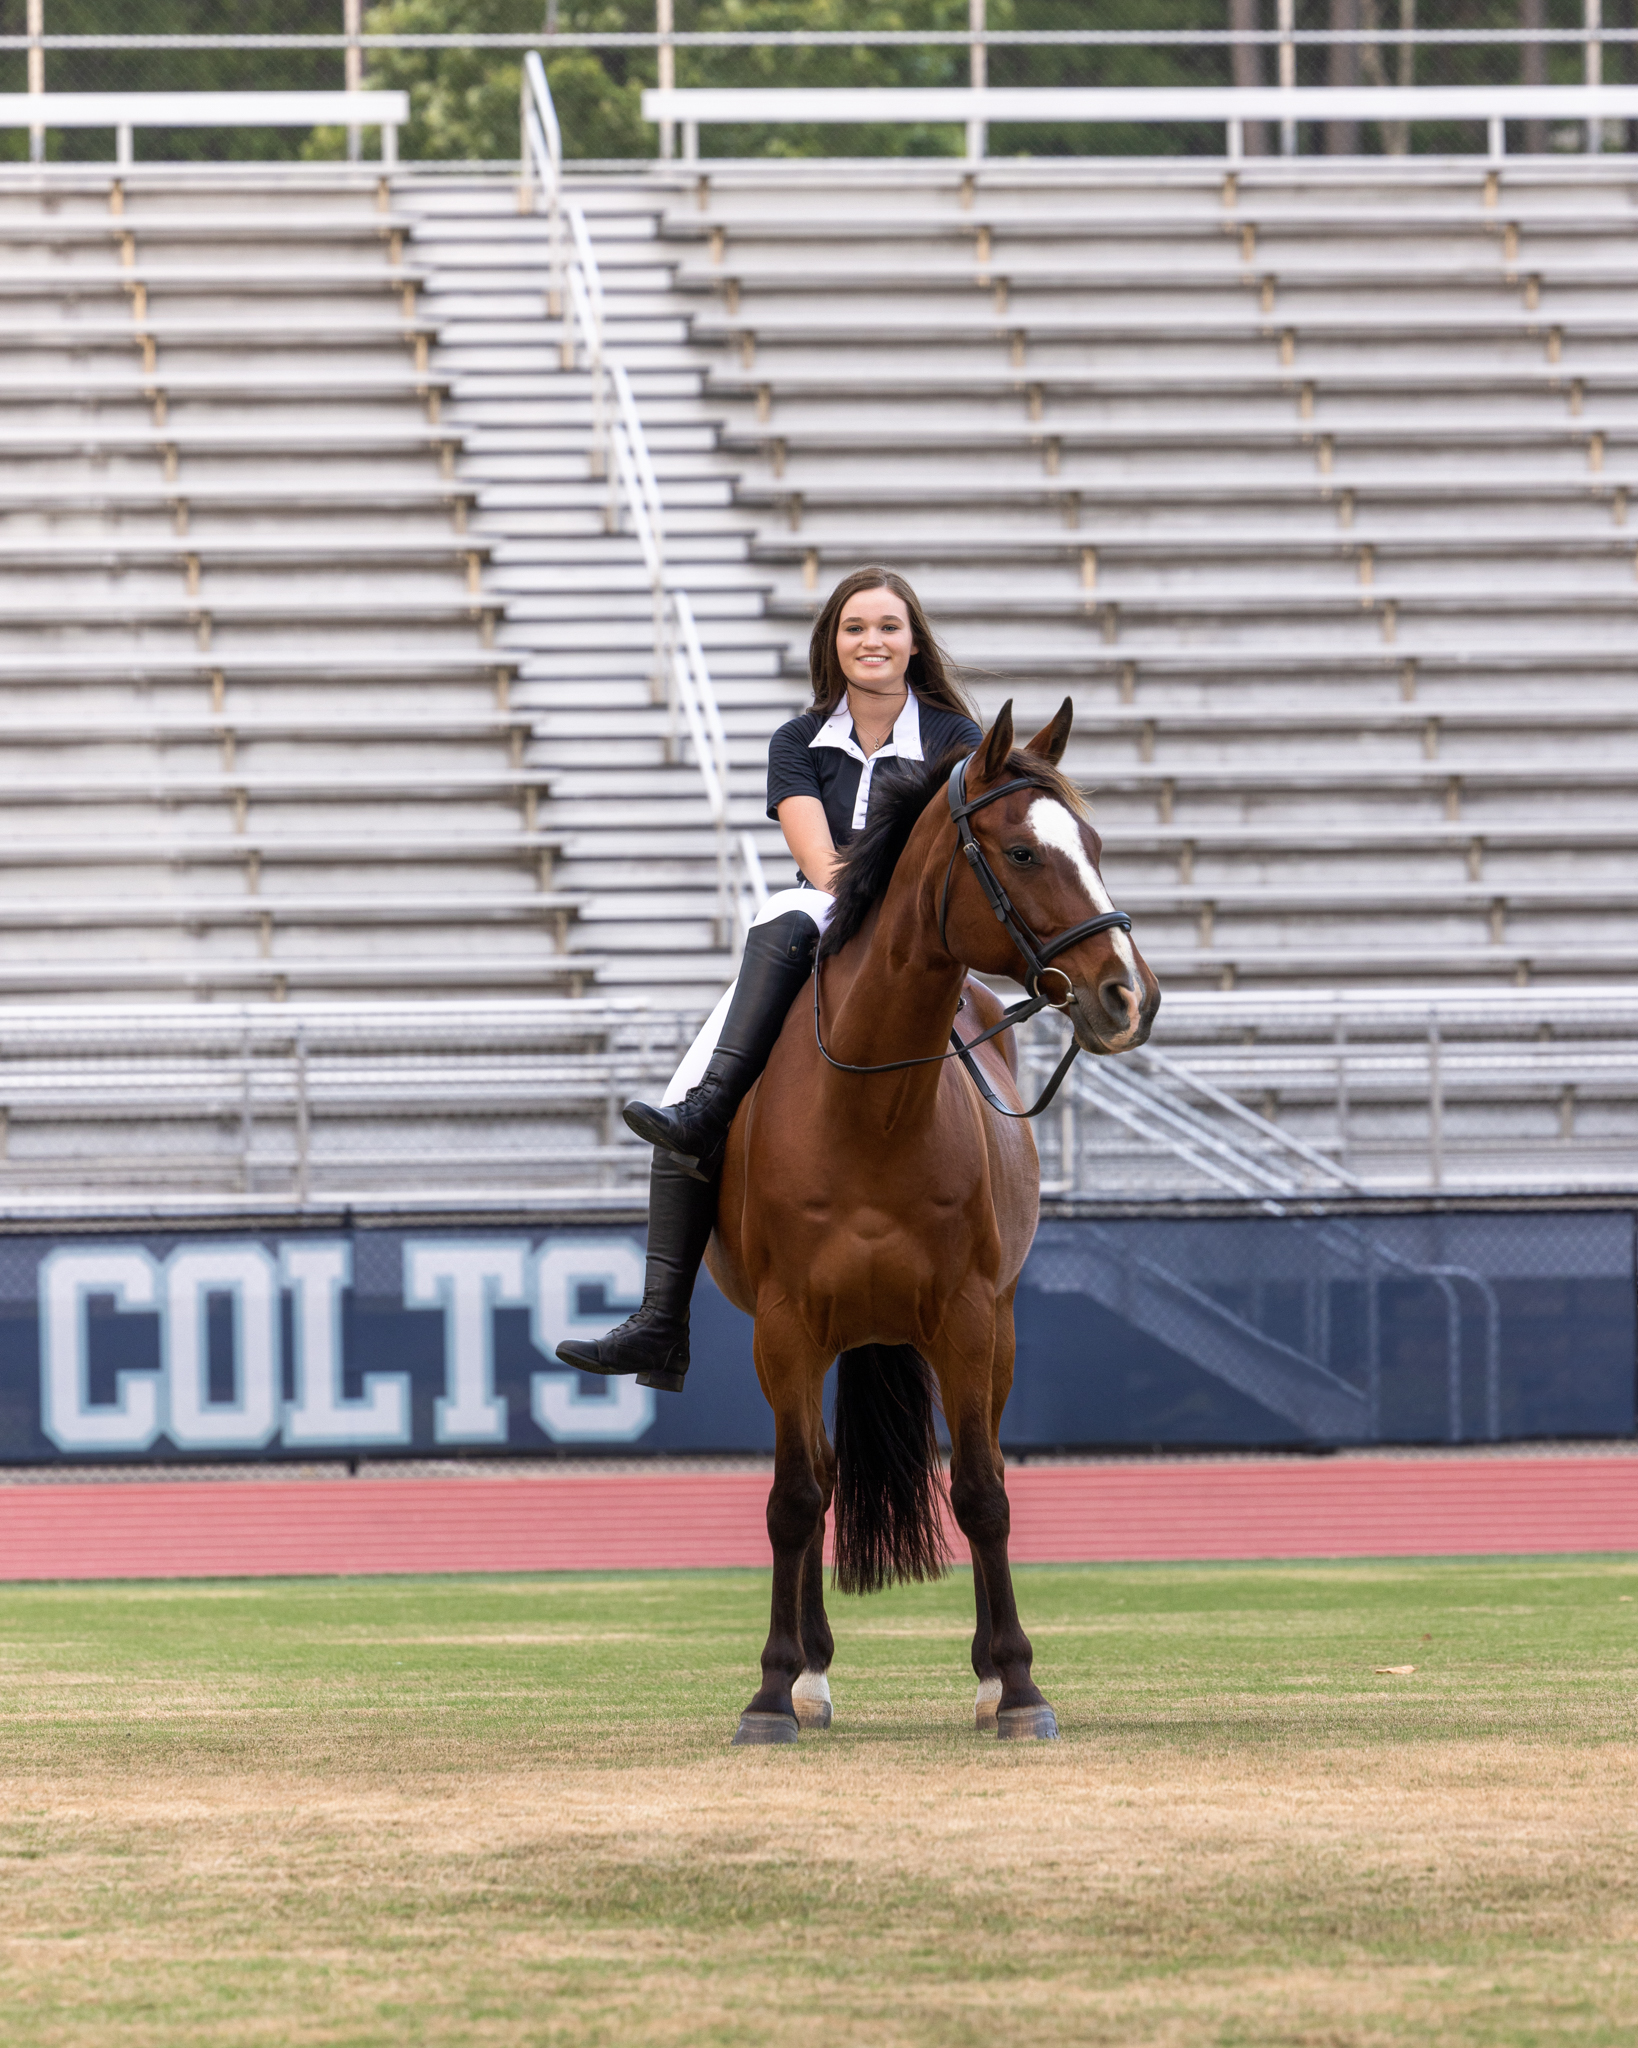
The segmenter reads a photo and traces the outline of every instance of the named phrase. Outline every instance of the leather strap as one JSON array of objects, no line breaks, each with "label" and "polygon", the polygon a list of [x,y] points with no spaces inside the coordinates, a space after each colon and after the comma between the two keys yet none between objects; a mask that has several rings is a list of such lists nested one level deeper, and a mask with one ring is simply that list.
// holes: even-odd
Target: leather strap
[{"label": "leather strap", "polygon": [[[1023,983],[1033,997],[1039,994],[1039,977],[1059,954],[1087,938],[1115,928],[1131,930],[1130,915],[1114,909],[1077,924],[1044,944],[1017,912],[973,832],[970,819],[978,811],[1018,790],[1038,787],[1022,777],[1004,783],[972,800],[966,796],[966,772],[971,760],[970,754],[953,765],[947,788],[950,812],[957,830],[957,846],[952,852],[941,893],[939,927],[941,944],[948,950],[946,925],[950,888],[957,854],[964,855],[999,922],[1004,925],[1028,968]],[[1050,1007],[1063,1007],[1068,997]]]},{"label": "leather strap", "polygon": [[836,1060],[823,1042],[820,988],[822,959],[816,954],[813,971],[815,1040],[823,1058],[836,1070],[861,1075],[884,1074],[960,1059],[986,1102],[1000,1114],[1016,1120],[1036,1117],[1050,1105],[1081,1048],[1073,1040],[1036,1103],[1027,1110],[1011,1111],[999,1100],[972,1054],[976,1048],[1046,1008],[1065,1008],[1068,997],[1055,1004],[1039,991],[1039,979],[1058,955],[1084,939],[1114,928],[1131,930],[1131,918],[1116,909],[1083,921],[1044,945],[1016,911],[983,852],[969,821],[974,813],[1016,791],[1039,786],[1020,777],[968,800],[965,781],[971,754],[954,764],[947,786],[948,804],[957,835],[940,894],[939,939],[948,952],[946,925],[950,889],[957,855],[965,857],[997,918],[1006,928],[1026,964],[1027,1000],[1009,1007],[998,1022],[967,1042],[951,1027],[952,1052],[875,1065],[857,1065]]}]

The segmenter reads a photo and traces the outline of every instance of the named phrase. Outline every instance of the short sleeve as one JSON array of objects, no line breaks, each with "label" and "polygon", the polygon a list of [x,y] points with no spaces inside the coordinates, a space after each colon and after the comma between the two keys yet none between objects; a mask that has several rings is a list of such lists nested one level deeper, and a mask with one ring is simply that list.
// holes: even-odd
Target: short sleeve
[{"label": "short sleeve", "polygon": [[959,748],[971,751],[982,739],[982,730],[966,716],[940,708],[936,713],[923,710],[923,741],[924,757],[929,764],[936,763]]},{"label": "short sleeve", "polygon": [[812,736],[809,720],[799,717],[788,721],[775,732],[769,746],[767,798],[767,816],[776,820],[779,805],[788,798],[800,795],[822,800],[822,793],[810,743]]}]

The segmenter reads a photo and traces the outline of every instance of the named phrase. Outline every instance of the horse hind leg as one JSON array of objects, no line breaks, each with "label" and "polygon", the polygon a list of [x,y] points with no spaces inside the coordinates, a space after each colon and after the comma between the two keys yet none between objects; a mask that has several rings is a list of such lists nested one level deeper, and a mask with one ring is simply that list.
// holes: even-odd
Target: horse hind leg
[{"label": "horse hind leg", "polygon": [[834,1486],[834,1453],[821,1431],[817,1457],[823,1500],[819,1521],[803,1557],[800,1605],[800,1629],[804,1661],[803,1671],[792,1685],[792,1696],[799,1725],[804,1728],[825,1729],[832,1723],[832,1704],[827,1674],[834,1652],[834,1642],[824,1604],[823,1581],[823,1548],[826,1518]]}]

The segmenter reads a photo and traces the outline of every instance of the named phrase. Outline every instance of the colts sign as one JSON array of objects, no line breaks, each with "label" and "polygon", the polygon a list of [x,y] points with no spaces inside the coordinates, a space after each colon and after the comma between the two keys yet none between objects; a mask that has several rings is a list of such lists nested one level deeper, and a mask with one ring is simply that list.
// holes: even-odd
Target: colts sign
[{"label": "colts sign", "polygon": [[[306,1452],[635,1443],[655,1422],[655,1395],[629,1379],[598,1381],[555,1366],[554,1349],[566,1336],[600,1335],[628,1314],[642,1294],[642,1240],[630,1234],[553,1233],[541,1240],[358,1232],[349,1235],[40,1245],[36,1297],[40,1399],[38,1456],[141,1454],[163,1444],[180,1453]],[[17,1347],[4,1344],[8,1382]],[[23,1304],[5,1303],[9,1329]]]}]

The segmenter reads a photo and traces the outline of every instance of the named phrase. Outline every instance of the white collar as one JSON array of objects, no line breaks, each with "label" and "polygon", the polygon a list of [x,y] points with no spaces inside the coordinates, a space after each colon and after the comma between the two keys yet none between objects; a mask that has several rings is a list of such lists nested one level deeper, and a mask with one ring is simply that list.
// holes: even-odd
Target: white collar
[{"label": "white collar", "polygon": [[889,757],[923,761],[918,699],[912,689],[896,721],[889,739],[868,758],[854,737],[851,713],[845,696],[837,709],[821,727],[810,744],[810,748],[836,747],[860,762]]}]

